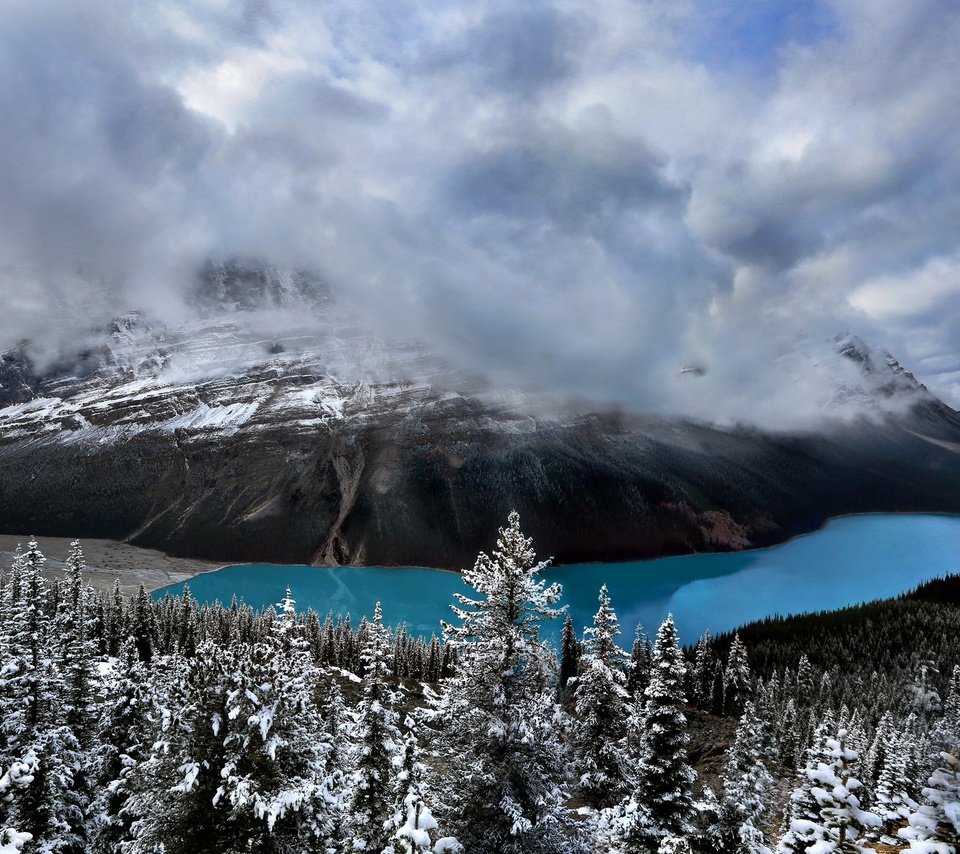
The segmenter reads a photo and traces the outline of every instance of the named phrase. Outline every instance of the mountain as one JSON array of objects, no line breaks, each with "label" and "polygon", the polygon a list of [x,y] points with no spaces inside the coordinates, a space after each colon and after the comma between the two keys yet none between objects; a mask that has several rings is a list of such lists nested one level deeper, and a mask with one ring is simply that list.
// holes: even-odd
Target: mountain
[{"label": "mountain", "polygon": [[[529,396],[496,389],[453,368],[418,344],[375,337],[310,276],[234,264],[207,268],[188,299],[191,320],[167,325],[137,313],[122,315],[67,358],[43,366],[34,362],[29,342],[0,355],[0,525],[6,532],[122,539],[177,554],[221,560],[461,567],[489,544],[511,508],[517,507],[541,551],[561,561],[604,560],[767,545],[815,528],[832,515],[874,511],[960,511],[960,415],[934,397],[892,357],[849,335],[837,340],[837,350],[859,366],[859,383],[830,389],[835,406],[877,411],[874,416],[840,420],[823,431],[788,434],[621,413],[564,410]],[[697,382],[699,368],[678,381]]]}]

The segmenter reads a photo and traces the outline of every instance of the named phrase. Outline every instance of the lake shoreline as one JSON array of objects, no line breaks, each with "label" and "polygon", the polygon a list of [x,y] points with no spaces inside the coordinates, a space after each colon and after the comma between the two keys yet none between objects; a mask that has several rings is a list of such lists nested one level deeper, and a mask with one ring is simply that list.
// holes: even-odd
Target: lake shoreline
[{"label": "lake shoreline", "polygon": [[[129,596],[136,592],[141,584],[150,593],[227,567],[259,564],[280,567],[305,565],[254,561],[227,562],[173,555],[121,541],[96,538],[88,539],[69,537],[37,537],[41,550],[47,558],[46,571],[51,578],[63,575],[64,561],[72,540],[80,539],[88,566],[85,575],[90,585],[99,589],[112,589],[118,579],[124,594]],[[728,554],[735,555],[767,551],[819,533],[836,521],[849,518],[880,516],[925,516],[960,518],[960,514],[947,512],[909,511],[871,511],[847,513],[827,517],[815,528],[804,530],[772,543],[743,549],[671,552],[640,558],[611,561],[573,561],[566,563],[550,563],[548,569],[574,565],[597,566],[652,562],[658,560],[696,555]],[[343,569],[350,570],[410,568],[462,576],[462,570],[439,567],[394,564],[373,566],[335,565],[314,565],[318,569]],[[25,546],[31,535],[0,534],[0,560],[8,567],[18,542]]]},{"label": "lake shoreline", "polygon": [[[121,590],[126,597],[136,594],[141,584],[149,592],[193,579],[201,575],[219,570],[232,564],[169,555],[157,550],[144,548],[120,541],[96,538],[80,539],[87,566],[84,574],[85,582],[96,589],[112,590],[116,581],[120,582]],[[41,536],[35,538],[46,559],[44,574],[51,579],[61,578],[65,570],[64,562],[72,542],[78,538]],[[0,559],[4,570],[11,564],[18,543],[24,548],[32,537],[28,535],[0,534]]]},{"label": "lake shoreline", "polygon": [[[768,548],[679,555],[648,561],[559,565],[545,573],[546,584],[557,582],[564,588],[562,601],[577,625],[589,625],[596,609],[598,588],[606,584],[626,638],[638,624],[652,630],[671,612],[683,641],[691,644],[706,628],[715,634],[769,616],[833,610],[862,602],[899,595],[928,580],[956,571],[960,560],[960,514],[851,514],[804,536]],[[377,601],[382,603],[384,620],[392,625],[406,624],[409,632],[428,636],[446,618],[458,592],[467,592],[458,574],[421,567],[335,567],[319,572],[311,565],[247,563],[196,578],[189,585],[197,601],[227,603],[234,597],[257,610],[275,604],[285,587],[292,589],[298,608],[310,608],[319,613],[371,615]],[[183,595],[182,583],[154,592],[155,598]]]}]

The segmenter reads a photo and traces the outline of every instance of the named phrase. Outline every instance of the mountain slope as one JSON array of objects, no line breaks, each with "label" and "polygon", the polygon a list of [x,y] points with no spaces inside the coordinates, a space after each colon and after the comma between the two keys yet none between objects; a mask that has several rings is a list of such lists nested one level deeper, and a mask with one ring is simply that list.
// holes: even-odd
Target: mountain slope
[{"label": "mountain slope", "polygon": [[[620,414],[546,413],[533,399],[498,397],[477,379],[462,375],[414,344],[381,341],[365,332],[308,279],[211,267],[195,299],[196,319],[169,329],[132,314],[118,319],[95,346],[67,363],[37,368],[25,346],[0,358],[0,525],[9,532],[125,539],[178,554],[226,560],[462,566],[484,547],[513,506],[520,510],[540,549],[562,561],[611,559],[765,545],[815,527],[834,514],[875,511],[960,511],[960,416],[933,397],[891,357],[877,356],[855,338],[838,342],[841,352],[861,365],[862,385],[837,390],[837,397],[863,403],[896,399],[900,413],[842,422],[819,434],[787,435]],[[284,334],[264,334],[264,318]],[[298,329],[305,314],[320,320]]]}]

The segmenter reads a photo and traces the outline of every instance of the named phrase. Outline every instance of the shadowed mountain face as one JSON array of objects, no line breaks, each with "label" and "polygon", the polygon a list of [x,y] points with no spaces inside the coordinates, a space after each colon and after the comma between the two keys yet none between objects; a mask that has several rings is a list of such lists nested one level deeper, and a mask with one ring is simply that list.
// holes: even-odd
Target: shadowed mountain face
[{"label": "shadowed mountain face", "polygon": [[195,297],[196,319],[171,330],[132,314],[118,319],[93,347],[60,365],[36,367],[26,347],[0,355],[0,526],[8,532],[124,539],[179,554],[216,559],[462,567],[488,547],[511,507],[517,507],[540,552],[562,561],[604,560],[767,545],[815,527],[834,514],[875,511],[960,511],[960,415],[939,402],[889,356],[875,354],[854,338],[838,342],[838,351],[861,366],[863,384],[829,391],[839,403],[888,414],[841,420],[818,434],[786,435],[622,414],[584,414],[545,407],[529,396],[497,394],[413,344],[380,341],[365,332],[307,277],[237,268],[209,268]]}]

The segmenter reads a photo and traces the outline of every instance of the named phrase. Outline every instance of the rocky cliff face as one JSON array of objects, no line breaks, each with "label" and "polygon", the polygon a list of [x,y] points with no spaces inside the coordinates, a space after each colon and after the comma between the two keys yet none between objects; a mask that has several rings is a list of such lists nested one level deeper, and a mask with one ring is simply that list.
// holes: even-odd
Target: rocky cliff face
[{"label": "rocky cliff face", "polygon": [[[541,552],[563,561],[601,560],[765,545],[813,528],[833,514],[873,511],[960,511],[960,416],[934,398],[893,360],[848,337],[837,346],[862,367],[862,385],[837,390],[838,400],[902,399],[901,414],[847,422],[821,434],[789,436],[622,414],[548,413],[522,396],[507,405],[475,379],[461,375],[416,345],[382,342],[362,331],[310,280],[277,273],[211,267],[196,295],[196,319],[170,329],[133,314],[118,319],[95,346],[60,365],[32,365],[27,347],[0,356],[0,526],[10,532],[126,539],[179,554],[217,559],[461,567],[490,543],[511,508],[518,507]],[[274,336],[247,322],[248,310],[278,311]],[[298,330],[296,316],[305,309],[322,322]]]}]

